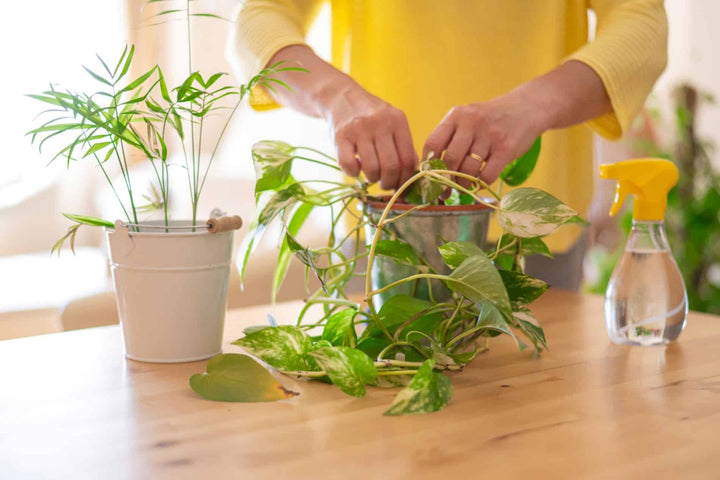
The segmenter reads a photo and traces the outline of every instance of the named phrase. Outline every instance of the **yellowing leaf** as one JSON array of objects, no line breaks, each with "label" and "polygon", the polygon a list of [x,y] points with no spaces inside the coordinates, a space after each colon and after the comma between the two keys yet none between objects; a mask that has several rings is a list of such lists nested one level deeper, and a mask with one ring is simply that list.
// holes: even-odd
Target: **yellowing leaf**
[{"label": "yellowing leaf", "polygon": [[209,359],[207,366],[207,373],[193,375],[189,381],[191,387],[196,393],[209,400],[233,402],[266,402],[287,399],[299,394],[285,388],[264,368],[249,356],[238,354],[221,354]]}]

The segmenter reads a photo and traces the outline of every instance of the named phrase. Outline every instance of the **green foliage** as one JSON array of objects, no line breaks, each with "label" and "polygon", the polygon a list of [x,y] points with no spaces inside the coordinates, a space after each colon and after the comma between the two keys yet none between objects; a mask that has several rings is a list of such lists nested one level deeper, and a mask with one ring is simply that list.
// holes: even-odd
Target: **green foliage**
[{"label": "green foliage", "polygon": [[452,384],[446,376],[433,370],[433,360],[427,360],[421,365],[408,386],[398,393],[391,406],[384,415],[411,415],[438,411],[448,404],[452,395]]},{"label": "green foliage", "polygon": [[538,237],[548,235],[564,224],[570,223],[585,222],[577,216],[576,212],[548,193],[538,189],[527,187],[523,187],[514,190],[504,196],[500,203],[500,209],[498,213],[498,222],[504,230],[520,238]]},{"label": "green foliage", "polygon": [[317,363],[309,354],[315,348],[311,339],[298,327],[282,325],[275,327],[268,327],[248,334],[244,337],[233,342],[255,356],[261,359],[270,365],[279,369],[291,371],[315,371],[319,370]]},{"label": "green foliage", "polygon": [[349,346],[354,347],[357,338],[354,326],[354,319],[359,313],[357,309],[353,308],[347,308],[336,313],[330,316],[324,326],[321,338],[326,341],[335,346]]},{"label": "green foliage", "polygon": [[373,383],[377,377],[377,371],[372,360],[364,352],[348,347],[336,346],[318,348],[311,353],[319,365],[327,374],[331,381],[349,395],[360,397],[364,396],[366,392],[365,385]]},{"label": "green foliage", "polygon": [[417,265],[421,262],[418,256],[410,245],[400,240],[381,239],[376,243],[376,255],[388,257],[400,264],[411,265]]},{"label": "green foliage", "polygon": [[51,250],[51,254],[57,252],[59,257],[63,245],[66,240],[69,240],[71,251],[75,254],[74,246],[77,233],[80,227],[84,225],[93,226],[100,226],[109,228],[113,228],[114,224],[106,220],[88,216],[68,214],[65,212],[64,216],[75,223],[69,227],[67,233],[54,244]]},{"label": "green foliage", "polygon": [[[240,252],[240,273],[244,272],[254,248],[272,222],[280,223],[282,240],[273,283],[273,297],[277,292],[293,255],[320,280],[320,288],[310,293],[295,325],[250,330],[234,343],[286,374],[331,382],[352,396],[364,396],[367,385],[387,387],[407,385],[387,412],[391,415],[432,412],[446,406],[453,391],[448,378],[438,372],[461,369],[487,347],[476,344],[499,334],[512,335],[520,349],[527,348],[520,336],[527,338],[538,352],[547,348],[544,334],[526,306],[546,291],[546,284],[522,273],[522,256],[528,254],[551,254],[540,237],[566,223],[578,221],[577,214],[552,196],[535,189],[517,189],[503,197],[479,180],[472,181],[469,189],[457,184],[443,161],[432,157],[421,163],[420,170],[392,198],[380,219],[371,219],[367,210],[368,184],[360,180],[349,184],[328,180],[298,180],[291,175],[295,161],[315,163],[336,170],[335,160],[319,151],[275,141],[263,141],[253,146],[253,161],[258,180],[256,188],[257,211]],[[387,212],[402,195],[418,205],[402,215],[408,215],[430,203],[465,205],[478,202],[496,210],[510,230],[490,253],[469,242],[445,242],[437,247],[451,273],[436,270],[414,247],[412,238],[400,238],[392,228],[392,223],[403,216],[388,218]],[[332,227],[325,247],[305,247],[296,239],[311,212],[320,207],[329,208]],[[394,295],[384,300],[378,312],[372,297],[404,283],[428,283],[429,297],[433,299],[431,280],[440,282],[451,294],[448,300],[430,301],[413,295]],[[386,258],[417,272],[398,281],[373,290],[369,275],[376,257]],[[503,178],[519,183],[531,174],[538,153],[535,147],[512,165]],[[344,292],[351,279],[365,276],[367,310],[363,310]],[[376,237],[367,239],[368,248],[362,248],[361,230],[369,224],[376,228]],[[305,317],[311,306],[322,306],[321,318],[306,323]],[[482,188],[499,201],[499,205],[480,195]],[[363,274],[358,262],[367,259]],[[362,209],[358,215],[355,206],[359,199]],[[346,233],[340,229],[347,224],[353,225]]]},{"label": "green foliage", "polygon": [[527,152],[509,164],[501,173],[500,178],[507,184],[511,186],[517,186],[525,182],[533,171],[538,160],[541,148],[541,137],[538,136]]},{"label": "green foliage", "polygon": [[[477,343],[501,334],[510,335],[522,351],[528,340],[538,352],[547,348],[544,334],[527,306],[547,289],[546,284],[522,273],[522,255],[550,253],[540,236],[577,219],[576,213],[550,195],[535,189],[517,189],[500,198],[498,192],[487,191],[499,201],[499,206],[478,195],[486,186],[479,181],[465,189],[453,181],[443,162],[432,158],[422,164],[419,172],[400,189],[423,204],[441,202],[441,193],[451,187],[449,199],[457,204],[482,202],[512,222],[515,234],[507,232],[490,253],[470,242],[445,242],[437,247],[451,273],[441,274],[413,247],[413,238],[400,238],[391,226],[398,217],[371,220],[365,204],[358,217],[353,202],[371,199],[366,182],[302,181],[293,178],[292,169],[295,161],[316,163],[335,169],[334,160],[321,152],[304,147],[294,147],[281,142],[260,142],[253,147],[253,159],[259,182],[257,189],[257,212],[240,254],[243,272],[255,245],[273,221],[281,225],[282,237],[272,294],[276,293],[293,255],[320,280],[321,287],[309,295],[295,326],[256,328],[234,343],[286,374],[331,382],[350,395],[364,396],[367,385],[389,387],[406,385],[387,414],[427,413],[447,405],[452,391],[449,381],[440,371],[459,370],[487,348]],[[449,299],[439,302],[402,294],[386,298],[377,312],[372,297],[401,283],[438,281],[452,293]],[[332,228],[325,247],[304,247],[296,238],[312,210],[329,206]],[[405,278],[373,290],[368,276],[375,258],[384,257],[417,272]],[[365,276],[367,310],[362,310],[344,292],[351,278]],[[521,158],[507,178],[517,179],[529,173],[528,158]],[[362,249],[360,232],[370,223],[379,233]],[[321,318],[306,323],[305,316],[311,306],[322,306]],[[364,273],[357,270],[361,259],[368,259]],[[340,236],[341,225],[354,225]],[[350,216],[354,222],[343,222]],[[409,375],[415,375],[408,385]]]},{"label": "green foliage", "polygon": [[222,354],[209,359],[207,366],[207,373],[193,375],[189,381],[191,388],[197,393],[203,397],[210,400],[232,402],[264,402],[275,401],[290,398],[298,394],[286,389],[264,368],[249,356],[238,354]]},{"label": "green foliage", "polygon": [[[116,62],[108,62],[98,55],[99,68],[82,67],[99,85],[99,90],[92,92],[78,92],[52,84],[44,92],[27,95],[49,107],[39,115],[42,123],[27,133],[41,151],[48,142],[63,141],[50,159],[51,163],[60,158],[65,159],[68,168],[76,161],[91,161],[97,165],[114,194],[128,223],[139,224],[142,212],[163,208],[165,226],[169,221],[169,186],[171,170],[168,161],[168,145],[173,135],[180,141],[184,157],[183,171],[176,181],[187,182],[190,193],[192,223],[196,223],[198,203],[217,150],[230,122],[241,104],[256,85],[288,87],[273,76],[280,72],[305,70],[277,63],[263,70],[243,86],[221,85],[225,73],[215,73],[205,77],[193,69],[192,59],[188,56],[188,76],[176,87],[167,86],[161,67],[155,66],[134,78],[129,77],[136,47],[132,46],[124,49]],[[154,170],[156,183],[150,186],[158,200],[139,206],[128,159],[134,150],[148,160]],[[176,14],[185,18],[187,22],[188,53],[192,51],[189,18],[194,17],[221,18],[213,14],[195,12],[188,1],[184,8],[159,11],[155,16],[172,18]],[[225,122],[217,138],[208,138],[205,122],[210,116],[221,116]],[[121,173],[121,186],[110,178],[108,162],[115,163]],[[67,233],[52,249],[59,250],[66,239],[74,240],[78,225],[72,225]],[[127,193],[127,200],[123,200],[117,191],[123,187]]]}]

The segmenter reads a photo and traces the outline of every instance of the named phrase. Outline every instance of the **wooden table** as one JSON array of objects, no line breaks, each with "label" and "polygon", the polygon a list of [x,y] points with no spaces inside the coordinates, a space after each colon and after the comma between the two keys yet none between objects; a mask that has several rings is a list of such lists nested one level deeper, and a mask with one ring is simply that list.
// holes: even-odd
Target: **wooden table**
[{"label": "wooden table", "polygon": [[[187,387],[190,374],[204,371],[204,362],[170,365],[144,364],[123,359],[120,330],[114,326],[0,342],[0,478],[180,479],[263,478],[363,479],[582,478],[720,478],[720,448],[716,440],[720,427],[720,318],[692,313],[679,342],[668,347],[634,348],[611,345],[605,333],[601,298],[554,291],[539,300],[533,309],[546,330],[551,350],[538,358],[517,351],[510,339],[494,339],[489,352],[477,358],[464,372],[451,377],[456,391],[449,407],[435,414],[410,417],[382,417],[396,390],[371,389],[364,399],[351,398],[332,386],[283,378],[282,382],[302,395],[281,403],[253,404],[216,403],[200,399]],[[301,303],[284,304],[229,312],[225,340],[237,339],[246,325],[263,323],[269,310],[281,321],[292,321]]]}]

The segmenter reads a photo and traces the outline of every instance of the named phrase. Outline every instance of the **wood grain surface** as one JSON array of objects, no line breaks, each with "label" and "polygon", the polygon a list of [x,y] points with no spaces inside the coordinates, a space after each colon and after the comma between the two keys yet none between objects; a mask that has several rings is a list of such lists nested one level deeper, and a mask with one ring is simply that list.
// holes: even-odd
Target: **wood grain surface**
[{"label": "wood grain surface", "polygon": [[[383,417],[397,390],[370,389],[367,396],[356,400],[333,386],[281,378],[283,384],[302,395],[283,402],[260,404],[215,403],[198,398],[188,387],[188,376],[205,370],[205,362],[169,365],[145,364],[123,359],[120,328],[112,326],[0,342],[0,479],[30,478],[47,479],[267,479],[274,478],[352,479],[597,478],[720,478],[720,449],[717,438],[720,427],[720,317],[691,313],[687,329],[676,343],[667,347],[627,347],[612,345],[605,334],[601,298],[553,291],[536,303],[534,310],[545,328],[551,350],[539,357],[517,351],[511,339],[493,339],[490,351],[478,357],[463,373],[451,375],[455,391],[451,405],[439,413],[409,417]],[[265,323],[269,311],[281,322],[291,322],[301,306],[300,302],[232,311],[227,317],[226,342],[237,339],[245,326]],[[240,350],[227,344],[225,352]]]}]

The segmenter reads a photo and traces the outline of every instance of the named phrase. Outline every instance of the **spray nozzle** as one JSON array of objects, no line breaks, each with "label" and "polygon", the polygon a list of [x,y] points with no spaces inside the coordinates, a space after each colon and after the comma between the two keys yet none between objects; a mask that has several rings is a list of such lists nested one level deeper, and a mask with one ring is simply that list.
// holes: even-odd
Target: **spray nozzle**
[{"label": "spray nozzle", "polygon": [[633,209],[633,216],[634,220],[655,221],[663,221],[667,203],[667,194],[676,183],[678,178],[678,169],[671,161],[653,158],[628,160],[612,164],[604,164],[599,167],[600,178],[617,180],[615,198],[609,214],[613,216],[620,210],[627,194],[632,194],[636,196]]}]

